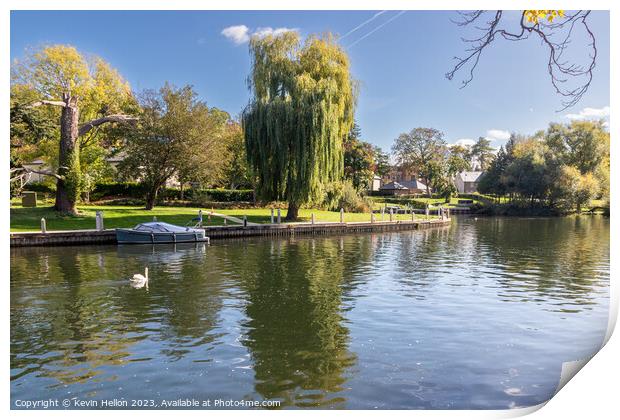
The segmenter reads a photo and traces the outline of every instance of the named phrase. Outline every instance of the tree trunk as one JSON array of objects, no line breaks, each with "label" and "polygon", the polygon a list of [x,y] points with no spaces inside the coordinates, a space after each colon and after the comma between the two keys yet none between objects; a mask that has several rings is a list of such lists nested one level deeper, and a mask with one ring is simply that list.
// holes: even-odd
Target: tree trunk
[{"label": "tree trunk", "polygon": [[427,178],[425,178],[426,191],[429,198],[433,198],[432,197],[430,190],[429,183],[429,179]]},{"label": "tree trunk", "polygon": [[289,203],[287,214],[285,218],[285,221],[291,222],[292,221],[296,221],[298,218],[299,207],[296,203],[290,202]]},{"label": "tree trunk", "polygon": [[153,188],[147,192],[146,203],[145,209],[147,210],[151,210],[154,208],[158,193],[159,187],[154,187],[156,188]]},{"label": "tree trunk", "polygon": [[59,165],[58,174],[64,178],[57,181],[56,199],[54,209],[62,213],[73,214],[77,214],[75,194],[71,193],[70,189],[76,187],[68,185],[66,177],[71,166],[74,153],[78,152],[77,147],[79,113],[76,98],[70,97],[64,98],[66,106],[62,108],[60,123]]}]

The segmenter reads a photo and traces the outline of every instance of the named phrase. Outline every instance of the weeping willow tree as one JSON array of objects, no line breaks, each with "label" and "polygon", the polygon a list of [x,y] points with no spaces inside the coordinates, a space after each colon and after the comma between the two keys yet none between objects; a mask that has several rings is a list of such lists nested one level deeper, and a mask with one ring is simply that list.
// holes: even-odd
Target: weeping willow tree
[{"label": "weeping willow tree", "polygon": [[354,83],[350,77],[348,56],[336,43],[333,35],[311,36],[302,43],[297,32],[290,32],[262,37],[255,36],[250,42],[250,51],[252,58],[252,72],[247,81],[253,96],[242,116],[248,161],[257,175],[257,194],[260,198],[270,200],[286,200],[289,204],[286,220],[296,220],[300,206],[319,197],[327,183],[341,179],[343,175],[343,140],[352,127],[355,101]]}]

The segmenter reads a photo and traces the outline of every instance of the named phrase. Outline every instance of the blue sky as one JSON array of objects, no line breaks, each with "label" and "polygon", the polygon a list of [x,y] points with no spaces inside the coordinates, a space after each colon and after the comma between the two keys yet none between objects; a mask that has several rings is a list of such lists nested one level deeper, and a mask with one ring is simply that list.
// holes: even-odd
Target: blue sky
[{"label": "blue sky", "polygon": [[[190,83],[208,104],[237,115],[249,100],[246,78],[251,70],[246,38],[262,28],[295,29],[303,36],[313,33],[329,31],[346,36],[340,41],[351,57],[351,72],[361,87],[356,114],[364,139],[389,150],[398,134],[420,126],[428,126],[443,130],[447,142],[488,136],[496,146],[503,143],[508,132],[513,131],[528,134],[544,128],[552,121],[567,122],[572,119],[609,114],[609,13],[592,12],[590,24],[597,38],[598,58],[593,81],[589,91],[575,107],[560,113],[561,98],[555,94],[546,71],[547,55],[540,43],[533,39],[517,43],[499,40],[483,55],[472,83],[460,90],[460,80],[448,81],[444,75],[452,66],[452,57],[463,54],[464,48],[461,37],[472,33],[450,22],[457,17],[456,12],[416,11],[376,11],[275,11],[178,11],[13,11],[11,15],[11,58],[21,58],[26,48],[55,43],[71,44],[84,52],[99,55],[112,64],[130,83],[133,89],[156,88],[169,81],[179,86]],[[576,56],[586,50],[577,41],[572,48]]]}]

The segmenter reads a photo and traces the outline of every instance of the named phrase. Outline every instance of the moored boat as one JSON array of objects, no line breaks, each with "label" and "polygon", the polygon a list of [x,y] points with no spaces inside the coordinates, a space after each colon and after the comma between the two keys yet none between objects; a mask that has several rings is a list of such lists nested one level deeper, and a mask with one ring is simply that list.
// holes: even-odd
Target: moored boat
[{"label": "moored boat", "polygon": [[148,222],[137,224],[133,229],[121,228],[117,228],[116,231],[117,242],[121,244],[139,244],[170,243],[209,242],[209,238],[206,235],[204,229],[179,226],[162,222]]}]

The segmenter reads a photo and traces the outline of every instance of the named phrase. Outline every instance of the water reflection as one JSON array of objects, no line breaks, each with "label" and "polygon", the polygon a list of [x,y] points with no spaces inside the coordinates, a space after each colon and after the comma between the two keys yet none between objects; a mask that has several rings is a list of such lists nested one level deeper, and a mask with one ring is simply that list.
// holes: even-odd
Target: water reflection
[{"label": "water reflection", "polygon": [[[600,345],[607,323],[609,266],[609,220],[597,217],[554,219],[457,219],[450,228],[421,231],[334,237],[214,241],[214,245],[176,245],[45,248],[11,249],[11,399],[85,397],[109,398],[184,398],[279,399],[284,406],[346,408],[504,408],[536,404],[550,397],[557,383],[561,362],[587,356]],[[129,288],[128,278],[149,266],[149,290]]]}]

